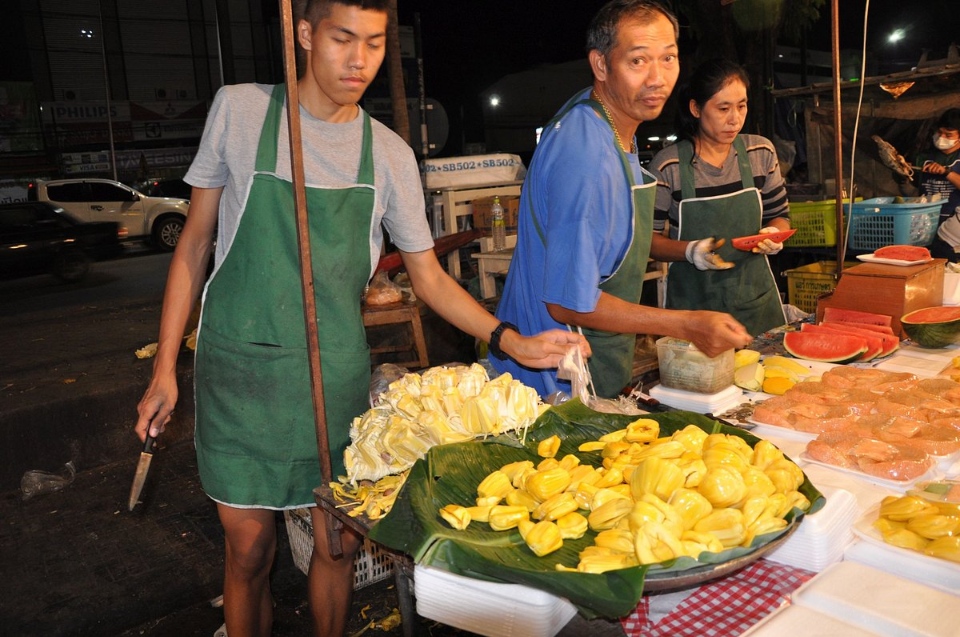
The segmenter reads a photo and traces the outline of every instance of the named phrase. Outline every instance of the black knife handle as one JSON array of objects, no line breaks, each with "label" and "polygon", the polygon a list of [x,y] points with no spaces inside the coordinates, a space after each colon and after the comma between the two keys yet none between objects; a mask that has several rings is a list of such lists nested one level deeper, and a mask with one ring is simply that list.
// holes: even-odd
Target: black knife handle
[{"label": "black knife handle", "polygon": [[156,437],[152,436],[148,434],[146,437],[143,452],[146,453],[153,453],[155,449]]}]

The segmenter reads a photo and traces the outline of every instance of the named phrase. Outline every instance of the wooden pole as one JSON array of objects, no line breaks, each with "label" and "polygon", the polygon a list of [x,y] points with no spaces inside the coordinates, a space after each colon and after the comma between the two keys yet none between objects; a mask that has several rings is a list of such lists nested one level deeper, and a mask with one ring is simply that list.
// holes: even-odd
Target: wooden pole
[{"label": "wooden pole", "polygon": [[280,0],[281,20],[284,49],[284,65],[286,88],[286,106],[290,144],[293,192],[297,222],[297,232],[306,333],[315,424],[321,474],[325,485],[332,481],[332,469],[326,423],[314,285],[309,234],[309,221],[304,186],[304,174],[296,63],[295,36],[291,4],[291,0]]},{"label": "wooden pole", "polygon": [[847,242],[844,221],[843,201],[844,191],[842,152],[842,123],[840,77],[839,9],[839,0],[831,0],[831,38],[833,83],[835,163],[835,207],[837,238],[837,267],[836,274],[838,281],[842,275]]}]

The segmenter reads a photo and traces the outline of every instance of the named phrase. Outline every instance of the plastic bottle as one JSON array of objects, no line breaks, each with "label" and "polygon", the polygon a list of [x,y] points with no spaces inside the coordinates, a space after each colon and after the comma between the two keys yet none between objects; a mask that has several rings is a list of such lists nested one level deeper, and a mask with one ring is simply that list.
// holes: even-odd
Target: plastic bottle
[{"label": "plastic bottle", "polygon": [[505,249],[506,245],[506,229],[504,211],[499,199],[499,197],[494,197],[493,204],[491,208],[491,229],[494,251],[501,251]]}]

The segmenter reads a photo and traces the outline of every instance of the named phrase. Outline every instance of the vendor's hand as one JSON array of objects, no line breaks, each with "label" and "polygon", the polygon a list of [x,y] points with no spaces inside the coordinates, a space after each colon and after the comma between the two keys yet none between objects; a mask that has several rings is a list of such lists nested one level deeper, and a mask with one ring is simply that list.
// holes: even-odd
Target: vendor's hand
[{"label": "vendor's hand", "polygon": [[753,339],[742,324],[728,314],[711,311],[692,311],[682,321],[683,328],[681,337],[692,342],[697,348],[708,356],[713,357],[732,348],[739,349],[748,346]]},{"label": "vendor's hand", "polygon": [[928,161],[923,164],[922,168],[922,172],[939,175],[946,174],[948,170],[946,166],[945,166],[933,161]]},{"label": "vendor's hand", "polygon": [[573,346],[578,346],[582,355],[586,358],[592,353],[588,342],[581,334],[567,330],[555,329],[542,332],[536,336],[526,337],[509,329],[503,332],[500,343],[501,349],[518,363],[527,367],[542,369],[556,368],[567,351]]},{"label": "vendor's hand", "polygon": [[[763,239],[759,244],[752,249],[753,253],[758,253],[766,255],[771,255],[776,254],[781,251],[783,247],[783,243],[774,242],[770,239]],[[759,234],[767,234],[781,231],[777,228],[772,226],[767,226],[759,229]]]},{"label": "vendor's hand", "polygon": [[178,390],[175,375],[168,376],[155,376],[137,406],[139,417],[135,427],[135,432],[143,442],[148,432],[154,438],[163,432],[167,423],[169,422],[178,397]]},{"label": "vendor's hand", "polygon": [[708,270],[723,270],[733,268],[734,264],[726,261],[714,251],[718,249],[724,244],[725,239],[716,240],[711,237],[689,242],[686,248],[685,253],[686,260],[692,264],[699,270],[703,271]]}]

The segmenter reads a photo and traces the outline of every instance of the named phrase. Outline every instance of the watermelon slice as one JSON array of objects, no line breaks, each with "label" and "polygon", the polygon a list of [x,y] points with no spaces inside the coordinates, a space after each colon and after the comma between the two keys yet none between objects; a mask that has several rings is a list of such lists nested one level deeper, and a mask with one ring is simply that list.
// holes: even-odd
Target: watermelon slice
[{"label": "watermelon slice", "polygon": [[857,336],[837,333],[817,333],[806,331],[785,333],[783,343],[785,350],[795,357],[808,360],[832,363],[847,363],[858,359],[867,349],[866,340]]},{"label": "watermelon slice", "polygon": [[821,321],[822,324],[842,325],[851,327],[855,327],[879,333],[892,335],[896,336],[896,334],[891,327],[864,323],[859,323],[843,321]]},{"label": "watermelon slice", "polygon": [[910,339],[922,347],[935,348],[940,348],[960,341],[960,306],[936,306],[913,311],[900,318],[902,327]]},{"label": "watermelon slice", "polygon": [[885,333],[864,329],[864,324],[856,325],[858,324],[834,323],[826,322],[821,324],[822,327],[853,334],[868,338],[867,340],[879,338],[881,343],[881,351],[874,357],[883,357],[891,354],[899,348],[900,341],[898,337],[890,333]]},{"label": "watermelon slice", "polygon": [[884,315],[854,310],[832,307],[828,307],[824,309],[823,322],[840,322],[863,323],[891,327],[892,325],[892,317],[888,315]]},{"label": "watermelon slice", "polygon": [[873,257],[878,258],[907,261],[909,262],[927,260],[931,259],[931,255],[927,247],[907,245],[889,245],[876,250]]},{"label": "watermelon slice", "polygon": [[[865,332],[852,334],[863,339],[867,348],[866,351],[861,354],[860,361],[867,361],[881,355],[884,350],[884,344],[879,334],[863,331]],[[850,333],[841,328],[833,327],[826,325],[803,324],[801,328],[803,332],[826,334],[846,334]]]}]

